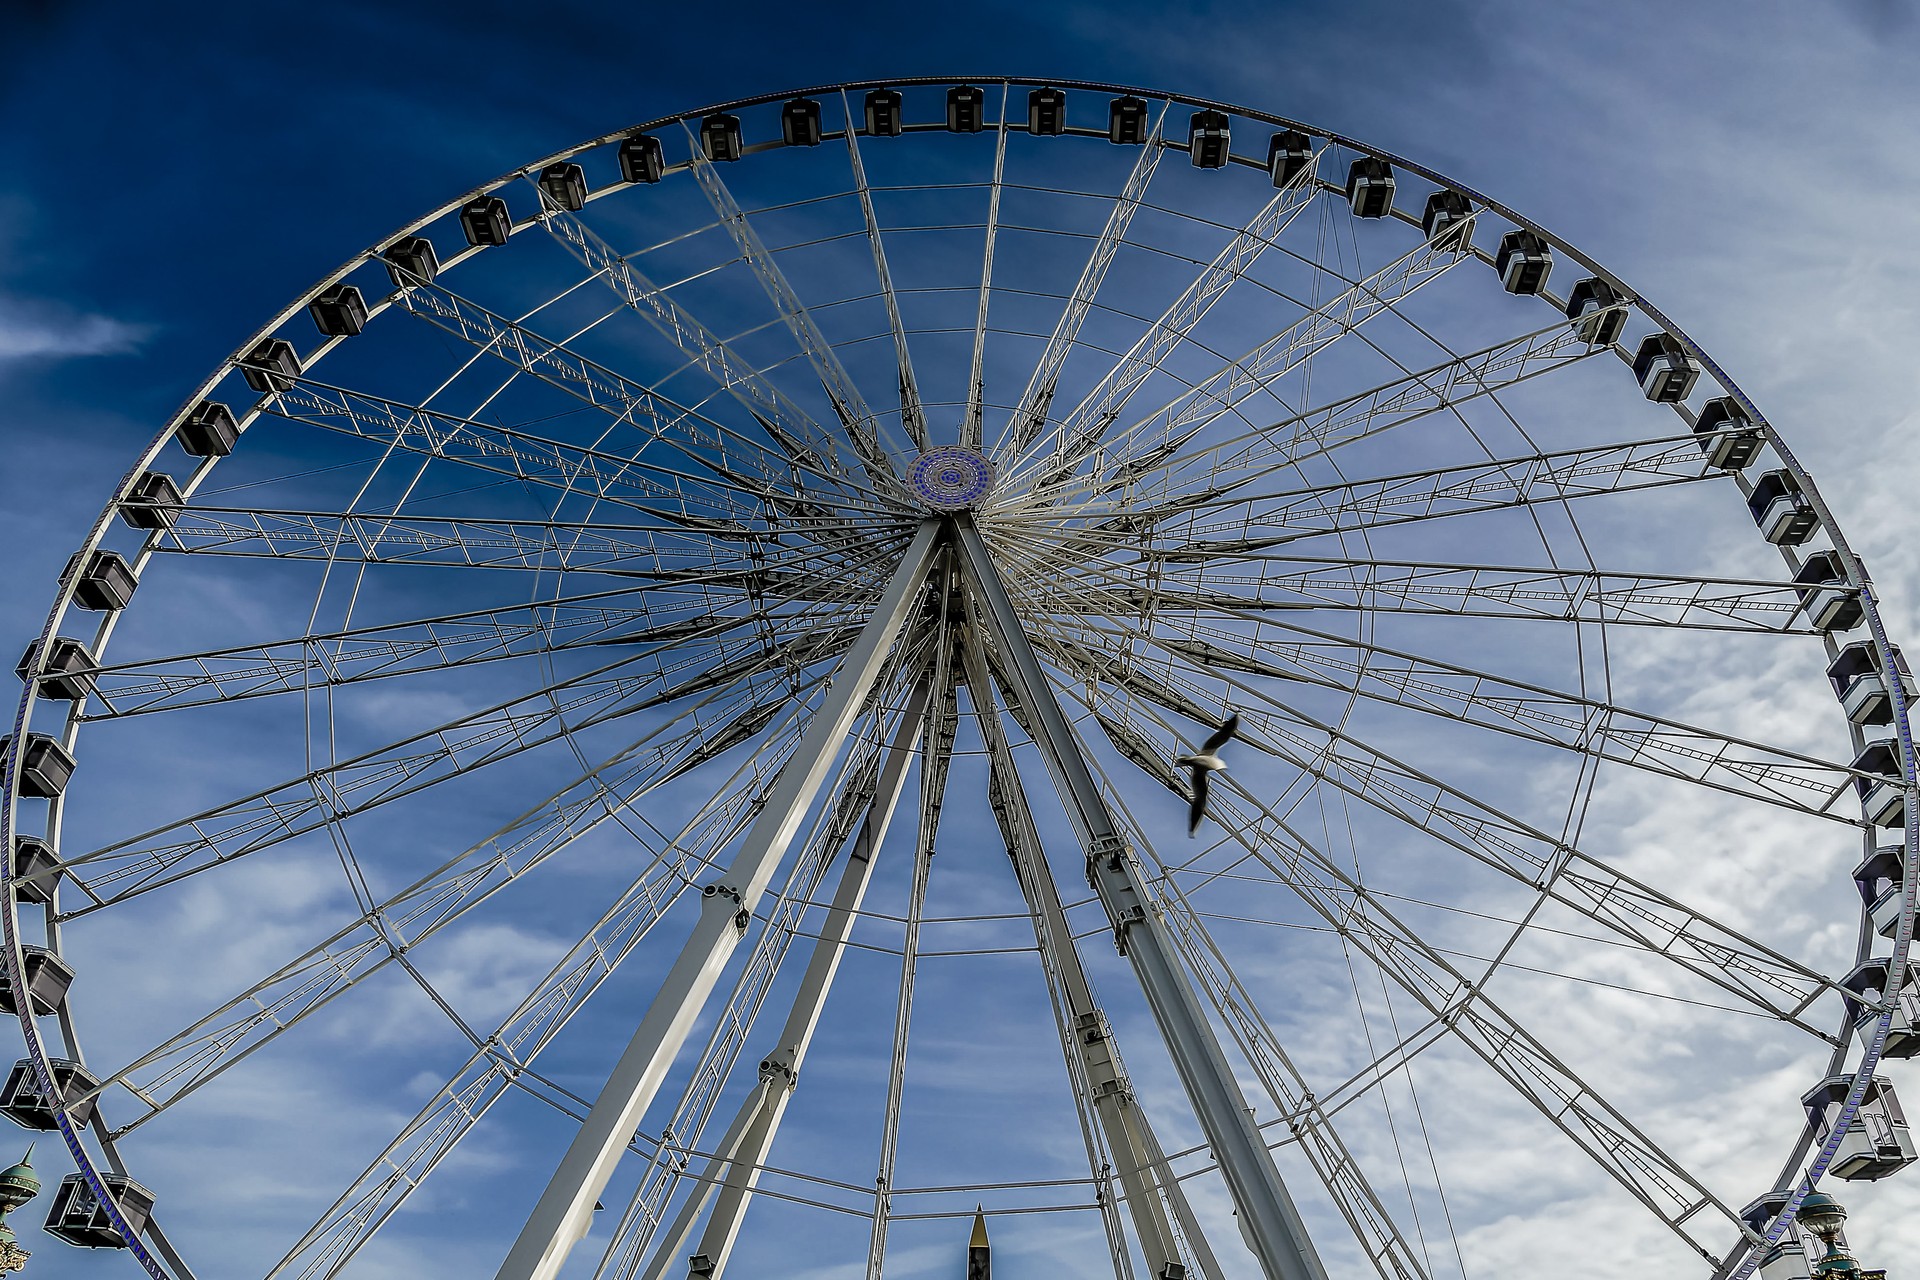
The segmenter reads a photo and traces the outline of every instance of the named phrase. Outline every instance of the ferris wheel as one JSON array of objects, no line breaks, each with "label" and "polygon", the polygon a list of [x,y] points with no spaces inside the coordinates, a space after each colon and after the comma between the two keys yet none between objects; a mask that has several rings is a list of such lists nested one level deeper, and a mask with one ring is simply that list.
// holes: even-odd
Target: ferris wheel
[{"label": "ferris wheel", "polygon": [[1519,214],[1410,160],[1262,111],[1124,86],[994,79],[854,83],[733,102],[593,139],[471,191],[346,262],[240,346],[136,458],[59,582],[7,741],[5,1006],[25,1033],[0,1114],[60,1138],[74,1165],[47,1197],[46,1231],[156,1278],[497,1273],[501,1279],[946,1274],[992,1231],[1004,1274],[1423,1280],[1514,1271],[1491,1241],[1501,1223],[1573,1204],[1613,1242],[1567,1230],[1554,1274],[1804,1278],[1845,1243],[1821,1187],[1893,1176],[1917,1159],[1894,1086],[1919,1048],[1911,679],[1839,526],[1785,438],[1695,343],[1632,288]]}]

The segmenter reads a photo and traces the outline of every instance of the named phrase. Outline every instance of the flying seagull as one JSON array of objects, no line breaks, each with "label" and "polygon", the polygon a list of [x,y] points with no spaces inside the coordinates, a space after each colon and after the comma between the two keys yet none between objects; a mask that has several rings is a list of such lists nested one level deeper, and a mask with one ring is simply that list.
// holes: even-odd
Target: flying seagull
[{"label": "flying seagull", "polygon": [[1200,753],[1176,758],[1174,765],[1187,767],[1190,771],[1192,796],[1189,819],[1189,838],[1195,834],[1205,814],[1209,775],[1212,771],[1225,769],[1225,765],[1217,753],[1235,736],[1238,724],[1238,713],[1231,713],[1223,725],[1205,741]]}]

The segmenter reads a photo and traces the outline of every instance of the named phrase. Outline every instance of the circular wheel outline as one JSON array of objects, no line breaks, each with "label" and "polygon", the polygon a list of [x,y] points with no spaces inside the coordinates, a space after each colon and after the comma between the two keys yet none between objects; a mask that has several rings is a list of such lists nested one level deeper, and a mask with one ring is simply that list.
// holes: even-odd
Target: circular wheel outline
[{"label": "circular wheel outline", "polygon": [[[1607,269],[1535,222],[1475,189],[1392,152],[1339,133],[1253,108],[1159,90],[1087,80],[928,76],[844,82],[737,99],[692,111],[662,116],[576,144],[471,189],[342,264],[259,329],[189,396],[129,469],[81,544],[80,556],[98,550],[133,481],[152,464],[186,417],[266,339],[274,336],[311,301],[401,238],[418,233],[472,200],[533,176],[542,168],[642,133],[797,97],[860,92],[872,89],[972,85],[1027,89],[1050,88],[1132,96],[1306,133],[1318,143],[1340,145],[1457,192],[1517,227],[1540,236],[1552,249],[1615,287],[1634,308],[1662,329],[1743,408],[1788,472],[1798,481],[1840,559],[1848,586],[1859,594],[1880,671],[1893,703],[1893,740],[1902,767],[1905,859],[1901,908],[1887,979],[1888,989],[1899,990],[1909,965],[1920,864],[1920,794],[1912,782],[1918,772],[1907,701],[1871,582],[1811,476],[1748,394],[1678,325]],[[1889,1004],[1865,1046],[1842,1112],[1764,1238],[1729,1274],[1739,1280],[1752,1272],[1764,1250],[1783,1235],[1801,1199],[1814,1188],[1844,1137],[1882,1054],[1894,1010]],[[165,1280],[169,1275],[129,1232],[62,1103],[55,1106],[58,1130],[79,1170],[150,1275]],[[16,991],[24,990],[22,946],[15,913],[20,904],[9,858],[6,877],[13,908],[5,921],[6,947],[0,955]],[[6,759],[0,838],[9,849],[17,830],[21,753],[12,751]],[[19,1019],[43,1089],[55,1098],[47,1073],[47,1054],[29,1001],[22,1001]],[[33,651],[43,652],[72,607],[74,581],[63,579]],[[37,685],[29,680],[13,720],[13,741],[24,742],[38,699]],[[100,623],[96,646],[103,655],[118,614],[109,610]],[[1787,1165],[1790,1175],[1810,1147],[1811,1125]],[[195,470],[185,491],[190,494],[218,459],[210,457]],[[1835,1070],[1844,1062],[1851,1019],[1843,1023]],[[329,339],[301,363],[306,369],[339,339]],[[905,132],[945,132],[944,124],[906,125]],[[480,249],[471,247],[441,264],[450,269]],[[71,749],[77,723],[70,719],[62,742]],[[1067,133],[1104,137],[1098,129],[1070,128]],[[149,535],[136,566],[148,556],[155,537]],[[516,233],[538,220],[530,217],[513,225]],[[1236,155],[1231,162],[1259,168],[1258,163]],[[1397,208],[1391,216],[1410,220]]]}]

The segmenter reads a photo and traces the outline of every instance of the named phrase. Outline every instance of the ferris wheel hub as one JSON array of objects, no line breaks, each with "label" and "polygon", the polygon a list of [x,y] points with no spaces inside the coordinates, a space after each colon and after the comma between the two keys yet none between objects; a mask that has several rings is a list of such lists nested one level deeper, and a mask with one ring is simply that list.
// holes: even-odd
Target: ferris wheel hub
[{"label": "ferris wheel hub", "polygon": [[914,460],[909,473],[909,482],[915,494],[933,511],[954,512],[972,509],[986,496],[994,480],[994,466],[980,450],[955,446],[928,449]]}]

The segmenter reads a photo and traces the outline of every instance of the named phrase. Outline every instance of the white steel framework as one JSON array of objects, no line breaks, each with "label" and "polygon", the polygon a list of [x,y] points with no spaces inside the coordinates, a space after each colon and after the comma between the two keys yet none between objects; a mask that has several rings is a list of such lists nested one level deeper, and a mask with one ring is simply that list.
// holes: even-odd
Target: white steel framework
[{"label": "white steel framework", "polygon": [[[88,1225],[49,1224],[160,1279],[495,1273],[503,1280],[693,1280],[827,1265],[901,1279],[954,1267],[976,1210],[1019,1269],[1181,1280],[1482,1277],[1501,1231],[1558,1274],[1748,1276],[1793,1239],[1792,1210],[1874,1124],[1881,1174],[1905,1164],[1886,1098],[1917,1048],[1909,972],[1920,827],[1905,668],[1834,514],[1772,423],[1670,319],[1574,248],[1484,195],[1353,139],[1251,109],[1081,82],[900,80],[752,99],[608,134],[488,183],[342,266],[241,346],[136,459],[73,562],[22,672],[0,807],[11,900],[0,972],[25,1038],[0,1114],[59,1136]],[[1756,1061],[1828,1089],[1833,1106],[1764,1107]],[[158,1177],[170,1152],[218,1140],[243,1178]],[[1221,772],[1179,764],[1232,716]],[[1544,279],[1507,268],[1516,252],[1552,259]],[[1186,803],[1199,776],[1210,789],[1191,840]],[[278,1198],[219,1203],[246,1179]],[[1565,1212],[1607,1238],[1554,1231]]]}]

